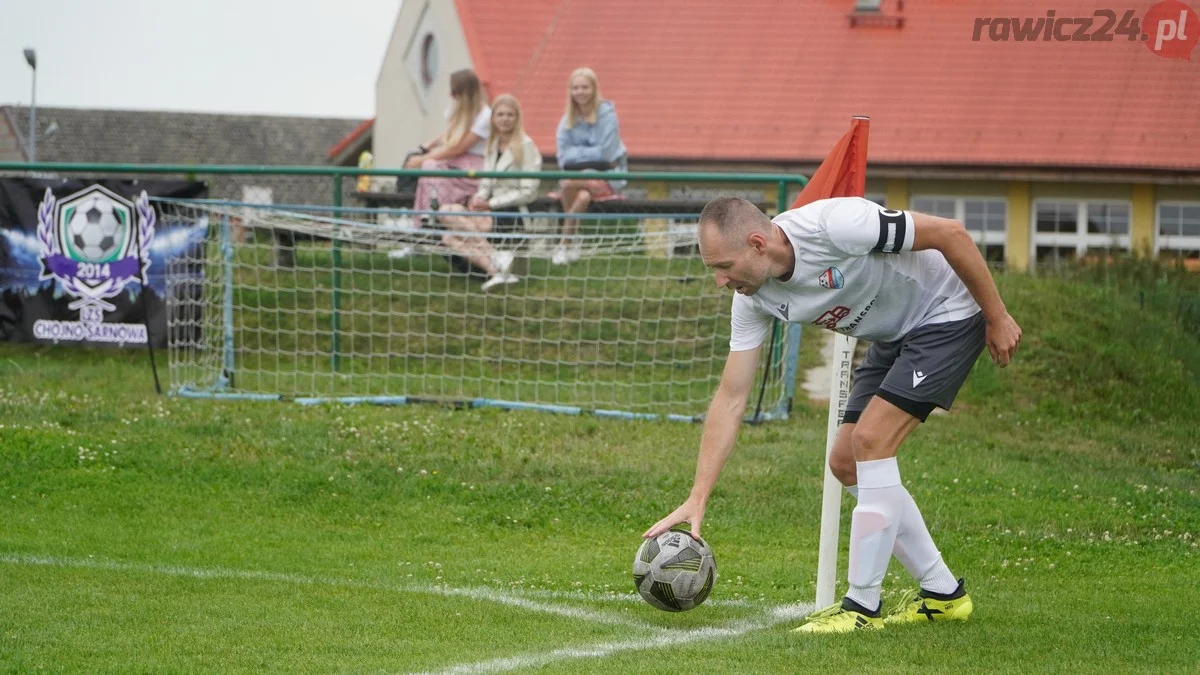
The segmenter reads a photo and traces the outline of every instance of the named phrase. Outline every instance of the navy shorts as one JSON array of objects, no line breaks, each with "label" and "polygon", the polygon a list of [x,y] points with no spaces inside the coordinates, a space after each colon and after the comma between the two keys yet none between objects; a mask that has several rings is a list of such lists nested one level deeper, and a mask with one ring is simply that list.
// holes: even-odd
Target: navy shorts
[{"label": "navy shorts", "polygon": [[949,409],[985,345],[986,322],[981,311],[970,318],[957,321],[921,326],[899,340],[888,342],[875,342],[869,348],[861,364],[855,369],[843,423],[856,423],[872,396],[879,396],[924,422],[935,407]]}]

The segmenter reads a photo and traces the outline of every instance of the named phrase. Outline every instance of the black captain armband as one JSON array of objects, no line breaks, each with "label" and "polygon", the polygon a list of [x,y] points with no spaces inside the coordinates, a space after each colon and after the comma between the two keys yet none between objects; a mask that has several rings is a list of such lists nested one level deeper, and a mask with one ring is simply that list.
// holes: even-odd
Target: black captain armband
[{"label": "black captain armband", "polygon": [[881,209],[878,213],[880,232],[876,245],[872,248],[872,252],[881,253],[899,253],[905,250],[906,239],[909,235],[907,214],[902,211],[886,209]]}]

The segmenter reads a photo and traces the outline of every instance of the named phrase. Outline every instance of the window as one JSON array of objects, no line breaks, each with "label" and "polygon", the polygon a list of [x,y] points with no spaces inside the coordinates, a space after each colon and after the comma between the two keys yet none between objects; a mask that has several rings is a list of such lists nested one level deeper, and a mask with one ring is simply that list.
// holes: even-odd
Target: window
[{"label": "window", "polygon": [[864,195],[864,198],[877,204],[882,207],[887,208],[886,200],[886,196],[881,193],[869,193]]},{"label": "window", "polygon": [[[974,232],[989,233],[1002,233],[1006,232],[1007,210],[1007,203],[1003,200],[978,200],[973,199],[964,201],[964,211],[962,221],[967,230]],[[1002,239],[997,243],[1004,243]]]},{"label": "window", "polygon": [[245,185],[243,188],[243,196],[242,201],[248,204],[265,205],[269,205],[273,203],[273,192],[272,188],[266,187]]},{"label": "window", "polygon": [[940,217],[956,219],[961,222],[976,242],[985,258],[991,262],[1003,262],[1006,239],[1007,211],[1007,200],[1000,198],[942,197],[925,196],[912,198],[912,210]]},{"label": "window", "polygon": [[912,201],[912,210],[939,217],[957,219],[957,200],[953,198],[914,197]]},{"label": "window", "polygon": [[1127,202],[1067,200],[1036,200],[1034,206],[1034,232],[1032,238],[1035,261],[1045,261],[1056,262],[1063,259],[1110,255],[1114,250],[1130,250],[1131,205]]},{"label": "window", "polygon": [[1157,208],[1157,222],[1155,246],[1160,255],[1192,261],[1200,261],[1200,203],[1180,203],[1160,202]]},{"label": "window", "polygon": [[427,33],[422,40],[421,49],[421,65],[420,72],[422,85],[427,88],[431,86],[434,82],[439,70],[439,56],[434,35],[431,33]]},{"label": "window", "polygon": [[[435,109],[435,94],[439,89],[439,82],[445,81],[442,72],[444,58],[438,31],[438,26],[429,0],[425,0],[405,50],[404,60],[413,97],[422,114],[426,114]],[[422,139],[414,139],[414,143]]]},{"label": "window", "polygon": [[1088,233],[1113,234],[1128,234],[1130,225],[1130,205],[1119,204],[1115,205],[1106,204],[1090,205],[1087,211]]},{"label": "window", "polygon": [[1047,202],[1038,204],[1036,208],[1036,232],[1041,233],[1047,232],[1052,233],[1064,232],[1069,233],[1075,233],[1079,229],[1077,220],[1079,209],[1077,204],[1070,202]]}]

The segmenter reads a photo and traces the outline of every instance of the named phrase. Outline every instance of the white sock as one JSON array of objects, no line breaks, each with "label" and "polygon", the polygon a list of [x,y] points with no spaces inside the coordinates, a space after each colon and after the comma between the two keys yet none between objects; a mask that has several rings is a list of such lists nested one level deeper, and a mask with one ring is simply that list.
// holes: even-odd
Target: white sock
[{"label": "white sock", "polygon": [[[922,589],[941,594],[950,594],[957,590],[958,582],[956,578],[945,564],[939,551],[934,543],[921,514],[910,494],[905,491],[908,505],[904,510],[900,520],[893,549],[893,554],[920,585]],[[858,498],[858,485],[845,487],[853,497]]]},{"label": "white sock", "polygon": [[958,588],[958,582],[944,562],[927,528],[919,509],[909,493],[905,491],[906,503],[900,522],[893,553],[913,578],[918,581],[922,589],[941,594],[951,594]]},{"label": "white sock", "polygon": [[907,492],[901,483],[897,461],[892,458],[857,463],[858,491],[858,504],[852,513],[848,573],[850,589],[845,596],[871,611],[879,611],[881,586],[891,556],[901,517],[907,506]]}]

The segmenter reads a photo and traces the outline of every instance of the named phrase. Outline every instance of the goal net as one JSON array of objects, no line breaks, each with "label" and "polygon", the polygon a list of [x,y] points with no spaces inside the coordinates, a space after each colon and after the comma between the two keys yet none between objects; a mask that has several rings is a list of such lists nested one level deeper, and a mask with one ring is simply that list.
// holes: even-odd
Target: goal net
[{"label": "goal net", "polygon": [[[339,209],[337,218],[326,212],[226,202],[180,200],[162,204],[175,218],[207,227],[206,244],[170,262],[168,271],[169,373],[171,392],[180,396],[386,403],[436,402],[475,407],[492,406],[627,417],[699,420],[707,409],[728,353],[731,296],[715,285],[696,252],[695,214],[631,214],[596,225],[583,216],[580,232],[569,241],[570,261],[555,263],[559,239],[556,214],[531,214],[511,233],[421,228],[382,209]],[[764,348],[760,371],[746,414],[751,420],[786,418],[793,391],[799,331],[779,323]],[[468,262],[466,253],[481,252],[516,278],[483,291],[481,287],[493,275]]]}]

